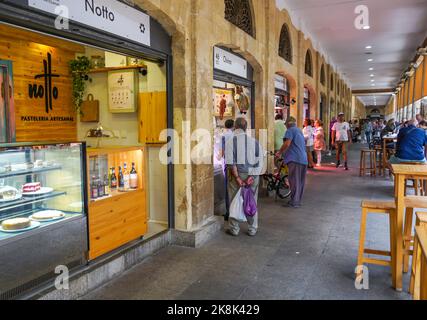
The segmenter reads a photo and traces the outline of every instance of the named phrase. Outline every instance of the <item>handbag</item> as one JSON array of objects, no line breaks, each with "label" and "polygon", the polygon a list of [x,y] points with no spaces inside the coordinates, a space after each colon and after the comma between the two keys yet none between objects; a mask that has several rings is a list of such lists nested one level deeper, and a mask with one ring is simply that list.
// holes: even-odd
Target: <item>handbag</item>
[{"label": "handbag", "polygon": [[257,204],[255,198],[254,192],[250,186],[248,186],[242,188],[243,206],[244,214],[248,217],[252,217],[256,215],[257,211]]},{"label": "handbag", "polygon": [[229,217],[234,219],[240,222],[247,222],[246,216],[244,210],[244,200],[242,196],[242,188],[240,188],[236,194],[233,200],[230,205],[229,214],[230,212]]}]

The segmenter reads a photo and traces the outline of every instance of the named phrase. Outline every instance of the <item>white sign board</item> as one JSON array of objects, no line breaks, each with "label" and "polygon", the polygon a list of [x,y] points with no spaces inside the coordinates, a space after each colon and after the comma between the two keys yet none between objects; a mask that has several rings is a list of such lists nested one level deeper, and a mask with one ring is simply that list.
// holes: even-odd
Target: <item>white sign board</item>
[{"label": "white sign board", "polygon": [[286,91],[287,93],[288,89],[287,84],[287,79],[279,75],[275,75],[275,88],[281,90]]},{"label": "white sign board", "polygon": [[[98,29],[138,42],[145,45],[150,46],[150,17],[144,13],[116,0],[28,0],[28,5],[32,7],[52,14],[61,17]],[[55,25],[55,27],[60,28],[61,24]]]},{"label": "white sign board", "polygon": [[217,47],[214,47],[214,68],[218,70],[224,71],[228,73],[236,75],[241,77],[247,79],[248,75],[248,65],[247,61],[237,56],[232,53]]}]

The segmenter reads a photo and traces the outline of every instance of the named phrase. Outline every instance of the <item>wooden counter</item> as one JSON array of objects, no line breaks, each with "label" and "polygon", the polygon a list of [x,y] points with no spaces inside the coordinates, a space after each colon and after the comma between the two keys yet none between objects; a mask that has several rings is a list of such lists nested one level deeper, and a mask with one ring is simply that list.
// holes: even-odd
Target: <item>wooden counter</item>
[{"label": "wooden counter", "polygon": [[[87,160],[89,169],[90,158],[102,156],[107,157],[108,161],[108,168],[122,166],[125,161],[129,165],[128,170],[131,170],[131,163],[135,162],[135,168],[138,174],[138,189],[125,192],[113,191],[109,197],[100,198],[95,200],[89,200],[89,211],[88,215],[89,233],[89,260],[92,260],[102,255],[112,251],[134,240],[141,238],[147,231],[147,215],[146,200],[145,177],[145,151],[143,147],[108,147],[97,149],[87,149]],[[88,193],[90,196],[90,181],[88,181]],[[116,176],[119,174],[116,169]],[[90,180],[90,174],[87,179]]]}]

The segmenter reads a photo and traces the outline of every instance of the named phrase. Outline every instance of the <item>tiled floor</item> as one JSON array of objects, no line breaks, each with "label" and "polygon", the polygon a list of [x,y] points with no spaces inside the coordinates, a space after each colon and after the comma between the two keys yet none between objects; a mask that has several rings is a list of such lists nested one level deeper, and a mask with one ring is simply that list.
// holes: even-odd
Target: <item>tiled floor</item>
[{"label": "tiled floor", "polygon": [[[235,239],[222,232],[202,248],[198,249],[171,247],[164,249],[105,286],[86,296],[85,299],[353,299],[410,299],[408,294],[394,291],[391,287],[390,271],[387,267],[369,266],[370,290],[355,290],[354,279],[359,235],[360,203],[361,199],[382,199],[391,198],[393,189],[391,180],[384,178],[358,178],[358,168],[359,146],[352,146],[349,172],[330,166],[310,172],[303,207],[293,210],[282,207],[280,203],[265,197],[260,199],[260,227],[258,235],[252,238],[246,235],[244,227],[240,236]],[[368,224],[368,244],[381,249],[388,249],[388,222],[386,216],[370,217]],[[405,289],[408,285],[407,274],[404,280]]]}]

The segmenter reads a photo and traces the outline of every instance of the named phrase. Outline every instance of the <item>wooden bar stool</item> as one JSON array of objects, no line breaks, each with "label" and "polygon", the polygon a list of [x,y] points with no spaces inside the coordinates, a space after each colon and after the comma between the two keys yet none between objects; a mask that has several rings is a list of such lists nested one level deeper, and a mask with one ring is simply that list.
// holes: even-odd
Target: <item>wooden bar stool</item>
[{"label": "wooden bar stool", "polygon": [[[413,255],[412,265],[411,272],[411,278],[409,292],[413,297],[415,301],[420,299],[420,273],[419,271],[421,267],[421,258],[422,256],[417,235],[415,235]],[[427,232],[427,212],[417,212],[416,215],[417,219],[416,220],[416,227],[422,228]]]},{"label": "wooden bar stool", "polygon": [[[362,206],[362,212],[360,233],[358,257],[358,270],[361,270],[360,266],[364,264],[372,264],[386,266],[390,266],[393,276],[395,272],[394,264],[395,254],[394,254],[396,245],[395,244],[396,218],[396,205],[395,201],[362,201],[361,208]],[[369,213],[382,214],[388,214],[390,223],[390,251],[374,250],[365,248],[366,232],[367,218]],[[381,256],[390,257],[390,260],[375,259],[366,257],[365,254],[369,254]]]},{"label": "wooden bar stool", "polygon": [[410,249],[414,247],[415,238],[412,232],[413,228],[414,208],[427,209],[427,197],[421,196],[406,196],[404,200],[406,211],[405,215],[404,232],[403,240],[404,244],[403,270],[404,274],[405,273],[409,272],[409,262],[410,256],[414,256],[414,250]]},{"label": "wooden bar stool", "polygon": [[381,146],[375,146],[374,149],[376,153],[375,152],[376,160],[376,173],[380,176],[382,176],[385,171],[383,164],[383,150]]},{"label": "wooden bar stool", "polygon": [[[371,177],[376,175],[377,160],[376,157],[376,150],[364,149],[362,151],[361,149],[360,164],[360,177],[365,176],[367,172],[369,173]],[[366,157],[369,156],[369,167],[366,167]]]}]

